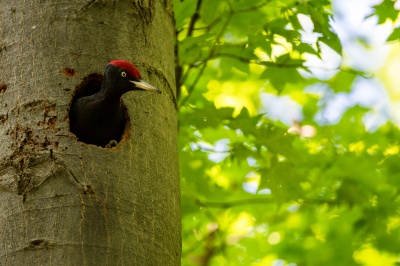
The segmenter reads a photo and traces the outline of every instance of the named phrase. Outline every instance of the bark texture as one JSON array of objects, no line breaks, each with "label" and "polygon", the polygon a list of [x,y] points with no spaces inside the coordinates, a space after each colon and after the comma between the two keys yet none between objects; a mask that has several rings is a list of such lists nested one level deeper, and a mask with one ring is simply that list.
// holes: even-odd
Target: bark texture
[{"label": "bark texture", "polygon": [[[177,148],[177,117],[174,72],[174,27],[171,0],[129,0],[17,1],[0,0],[0,254],[0,265],[179,265],[181,245],[180,234],[180,205]],[[113,59],[124,59],[136,64],[143,78],[163,91],[161,95],[143,92],[130,92],[123,97],[130,119],[130,125],[122,141],[115,148],[107,149],[78,142],[73,134],[69,132],[68,110],[75,88],[90,73],[103,73],[106,64]]]}]

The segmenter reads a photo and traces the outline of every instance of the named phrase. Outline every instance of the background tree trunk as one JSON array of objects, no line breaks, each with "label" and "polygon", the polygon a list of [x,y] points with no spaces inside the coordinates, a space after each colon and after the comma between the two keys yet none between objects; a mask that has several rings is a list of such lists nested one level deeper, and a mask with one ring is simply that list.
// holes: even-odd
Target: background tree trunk
[{"label": "background tree trunk", "polygon": [[[177,114],[175,97],[174,62],[174,27],[171,1],[163,0],[112,1],[108,0],[99,1],[12,1],[0,0],[0,240],[0,265],[179,265],[181,248],[180,233],[180,204],[177,147]],[[90,73],[103,73],[105,66],[113,59],[125,59],[135,64],[141,72],[142,78],[162,90],[163,94],[131,92],[123,96],[131,124],[124,138],[115,148],[107,149],[78,142],[69,130],[68,109],[75,87]]]}]

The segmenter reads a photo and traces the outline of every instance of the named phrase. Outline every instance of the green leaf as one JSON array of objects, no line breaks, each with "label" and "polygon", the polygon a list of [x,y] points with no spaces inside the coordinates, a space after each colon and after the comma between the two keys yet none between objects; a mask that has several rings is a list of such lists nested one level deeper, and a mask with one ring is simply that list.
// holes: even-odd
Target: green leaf
[{"label": "green leaf", "polygon": [[381,4],[374,6],[375,11],[373,14],[378,16],[378,24],[380,24],[385,23],[387,19],[389,19],[393,21],[395,21],[398,16],[399,12],[395,9],[394,4],[395,6],[395,2],[391,0],[384,0]]},{"label": "green leaf", "polygon": [[387,41],[392,41],[399,40],[400,38],[400,28],[396,28],[388,38]]},{"label": "green leaf", "polygon": [[262,117],[264,115],[259,115],[252,117],[250,115],[247,108],[242,108],[242,109],[239,115],[235,118],[230,121],[228,125],[230,128],[236,130],[236,129],[240,129],[243,133],[243,134],[248,135],[252,134],[254,135],[257,130],[256,126]]},{"label": "green leaf", "polygon": [[279,68],[269,67],[261,74],[261,78],[264,79],[268,79],[271,83],[278,91],[282,91],[286,83],[294,83],[299,82],[302,78],[299,74],[297,70],[292,68]]},{"label": "green leaf", "polygon": [[182,29],[185,23],[187,23],[189,19],[193,14],[195,10],[196,6],[196,0],[186,0],[184,1],[174,0],[174,11],[176,23],[176,28],[178,29]]},{"label": "green leaf", "polygon": [[342,71],[339,72],[333,77],[328,81],[328,83],[332,89],[336,92],[344,92],[342,91],[348,92],[350,91],[354,81],[357,76],[353,73]]}]

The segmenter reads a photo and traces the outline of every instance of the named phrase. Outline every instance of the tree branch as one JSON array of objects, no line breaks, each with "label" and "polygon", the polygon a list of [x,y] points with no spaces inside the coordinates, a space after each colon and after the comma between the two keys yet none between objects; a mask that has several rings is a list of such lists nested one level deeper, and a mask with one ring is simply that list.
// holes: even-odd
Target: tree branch
[{"label": "tree branch", "polygon": [[199,206],[203,207],[216,208],[228,208],[238,206],[256,204],[271,204],[276,203],[276,200],[271,198],[253,198],[251,199],[246,199],[233,201],[221,202],[204,201],[198,200],[196,202]]},{"label": "tree branch", "polygon": [[197,3],[195,11],[195,13],[193,14],[189,23],[189,26],[187,32],[187,37],[193,36],[192,35],[195,23],[199,19],[200,15],[200,11],[202,3],[202,0],[198,0]]},{"label": "tree branch", "polygon": [[266,1],[266,2],[252,7],[246,8],[248,9],[235,10],[231,9],[233,10],[230,12],[239,13],[245,13],[255,11],[269,4],[269,2],[272,2],[270,1]]},{"label": "tree branch", "polygon": [[[196,200],[196,202],[199,206],[203,207],[214,208],[222,208],[222,209],[245,205],[262,204],[273,204],[279,202],[275,199],[271,198],[252,198],[248,199],[245,199],[233,201],[220,202],[206,201]],[[336,200],[312,199],[301,199],[297,201],[300,204],[322,204],[335,205],[339,204]]]},{"label": "tree branch", "polygon": [[292,64],[278,63],[270,61],[264,61],[256,59],[251,59],[228,53],[220,53],[213,55],[215,56],[209,59],[214,59],[220,57],[226,57],[230,58],[235,59],[242,62],[247,63],[262,65],[269,67],[284,68],[304,68],[303,64],[302,63]]}]

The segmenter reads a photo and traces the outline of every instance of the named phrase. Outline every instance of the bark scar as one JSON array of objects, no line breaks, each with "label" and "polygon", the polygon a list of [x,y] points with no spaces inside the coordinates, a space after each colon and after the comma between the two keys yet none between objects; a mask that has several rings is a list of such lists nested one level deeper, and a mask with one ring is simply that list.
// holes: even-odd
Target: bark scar
[{"label": "bark scar", "polygon": [[40,249],[47,248],[50,244],[49,242],[44,239],[34,239],[29,242],[27,247],[25,248],[28,249]]}]

